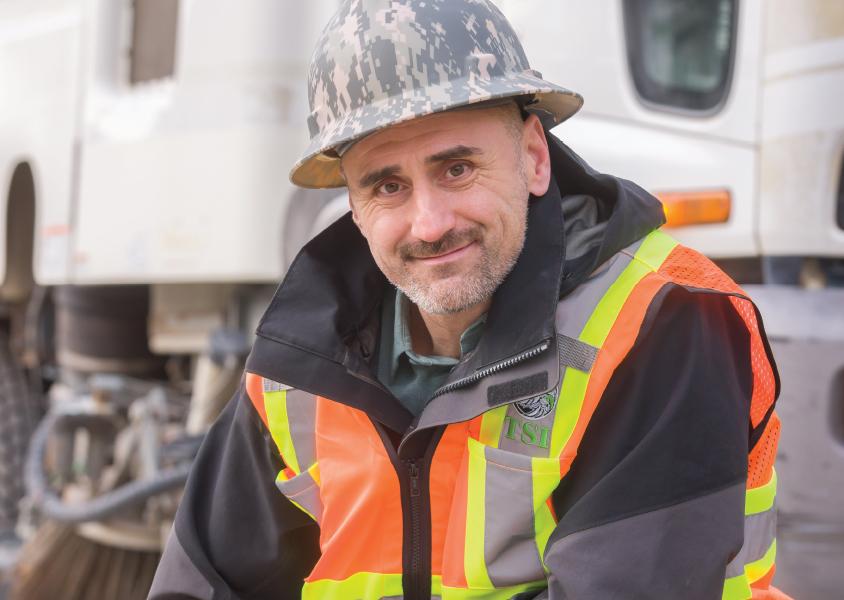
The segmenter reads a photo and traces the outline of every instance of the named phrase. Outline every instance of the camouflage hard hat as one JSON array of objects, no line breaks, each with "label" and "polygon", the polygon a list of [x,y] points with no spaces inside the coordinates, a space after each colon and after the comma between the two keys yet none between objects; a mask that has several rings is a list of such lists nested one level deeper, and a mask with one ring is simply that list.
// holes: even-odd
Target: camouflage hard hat
[{"label": "camouflage hard hat", "polygon": [[512,97],[531,97],[527,110],[538,114],[549,127],[564,121],[580,108],[583,101],[580,95],[544,80],[539,73],[531,69],[521,44],[508,21],[491,2],[484,0],[344,0],[318,40],[310,65],[308,88],[311,113],[308,118],[310,144],[290,173],[291,182],[303,187],[322,188],[344,186],[337,149],[378,130],[413,118],[477,103]]}]

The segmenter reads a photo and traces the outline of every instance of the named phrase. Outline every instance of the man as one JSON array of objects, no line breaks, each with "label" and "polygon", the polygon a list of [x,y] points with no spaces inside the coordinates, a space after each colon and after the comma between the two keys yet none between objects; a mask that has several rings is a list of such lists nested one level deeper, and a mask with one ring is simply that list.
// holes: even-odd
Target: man
[{"label": "man", "polygon": [[306,187],[348,186],[351,211],[302,249],[261,322],[241,390],[211,430],[196,462],[151,594],[151,598],[719,598],[773,598],[775,454],[779,425],[774,409],[777,376],[756,309],[736,285],[708,260],[657,230],[664,220],[659,203],[632,183],[596,173],[546,130],[575,113],[583,100],[532,71],[508,22],[492,4],[477,0],[357,0],[344,2],[317,45],[310,74],[310,146],[290,177]]}]

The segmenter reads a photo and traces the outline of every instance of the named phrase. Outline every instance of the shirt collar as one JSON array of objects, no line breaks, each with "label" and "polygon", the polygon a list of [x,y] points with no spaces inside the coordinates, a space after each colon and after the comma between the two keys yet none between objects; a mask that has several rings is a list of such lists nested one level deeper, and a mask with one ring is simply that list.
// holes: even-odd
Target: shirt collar
[{"label": "shirt collar", "polygon": [[[392,348],[390,355],[391,372],[394,378],[401,364],[402,356],[406,356],[409,363],[421,366],[453,366],[459,362],[457,358],[435,355],[422,355],[413,351],[409,325],[409,317],[410,300],[399,290],[388,289],[385,299],[385,309],[382,324],[383,330],[388,330],[390,318],[393,322],[392,333]],[[482,335],[487,314],[483,314],[466,328],[460,337],[461,359],[475,348]],[[391,341],[382,339],[383,344]]]}]

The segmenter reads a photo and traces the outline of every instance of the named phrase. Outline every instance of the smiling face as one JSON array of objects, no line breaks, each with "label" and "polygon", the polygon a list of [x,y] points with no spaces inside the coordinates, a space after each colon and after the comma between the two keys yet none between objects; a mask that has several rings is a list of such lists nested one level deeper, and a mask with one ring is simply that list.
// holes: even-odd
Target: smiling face
[{"label": "smiling face", "polygon": [[454,314],[488,301],[516,262],[525,240],[528,194],[542,195],[547,190],[550,174],[547,144],[541,125],[534,115],[523,122],[515,105],[501,107],[445,112],[399,124],[364,138],[343,154],[342,165],[348,186],[353,217],[368,243],[376,263],[388,279],[425,313]]}]

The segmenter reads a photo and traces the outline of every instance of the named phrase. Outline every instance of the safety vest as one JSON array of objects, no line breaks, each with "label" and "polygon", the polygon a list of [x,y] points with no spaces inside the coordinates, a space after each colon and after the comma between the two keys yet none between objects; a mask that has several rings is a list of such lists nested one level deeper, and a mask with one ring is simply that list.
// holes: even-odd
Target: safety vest
[{"label": "safety vest", "polygon": [[[749,331],[753,378],[750,420],[753,427],[768,422],[749,456],[745,516],[745,541],[740,553],[727,566],[723,597],[730,600],[751,597],[751,586],[768,582],[773,575],[776,477],[772,467],[780,423],[771,409],[776,395],[775,377],[757,321],[757,311],[738,286],[705,257],[656,231],[617,254],[558,304],[556,317],[557,347],[561,363],[560,379],[552,394],[497,406],[467,421],[447,424],[433,454],[429,480],[431,535],[430,564],[432,596],[443,600],[502,599],[546,587],[545,548],[557,522],[550,496],[570,470],[586,430],[613,372],[630,351],[653,299],[668,284],[727,295]],[[303,599],[351,599],[402,598],[403,527],[408,526],[402,513],[402,494],[418,494],[413,485],[402,491],[395,465],[370,418],[361,410],[248,373],[247,394],[273,437],[285,466],[275,480],[280,491],[319,524],[321,556],[304,584]]]}]

